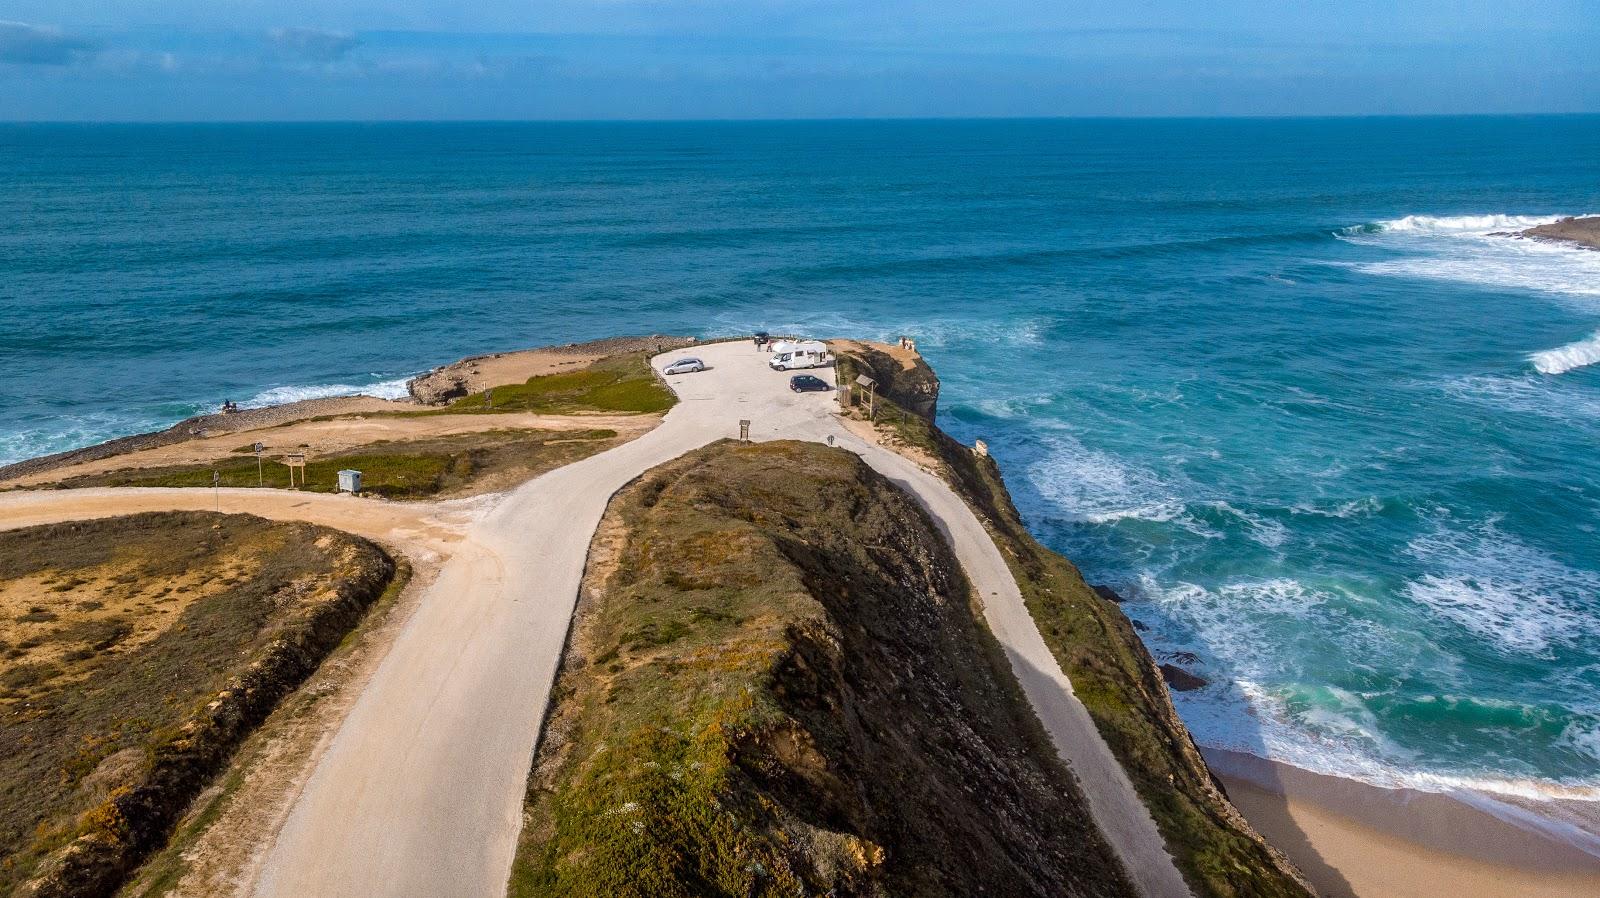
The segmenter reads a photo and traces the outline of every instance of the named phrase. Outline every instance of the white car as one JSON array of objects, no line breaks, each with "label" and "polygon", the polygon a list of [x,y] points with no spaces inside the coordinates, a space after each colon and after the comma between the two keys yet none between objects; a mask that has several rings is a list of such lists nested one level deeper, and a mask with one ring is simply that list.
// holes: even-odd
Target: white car
[{"label": "white car", "polygon": [[667,375],[673,375],[699,372],[705,370],[705,365],[699,358],[687,357],[676,360],[665,368],[663,373]]}]

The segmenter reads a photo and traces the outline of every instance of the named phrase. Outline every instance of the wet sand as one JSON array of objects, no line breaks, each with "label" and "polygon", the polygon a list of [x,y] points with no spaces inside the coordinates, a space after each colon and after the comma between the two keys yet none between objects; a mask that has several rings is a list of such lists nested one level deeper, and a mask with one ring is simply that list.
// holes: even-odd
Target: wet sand
[{"label": "wet sand", "polygon": [[[1447,795],[1379,788],[1355,781],[1322,775],[1236,753],[1206,749],[1206,758],[1236,806],[1267,840],[1295,862],[1325,898],[1551,898],[1575,898],[1600,895],[1600,858],[1548,835],[1524,829]],[[1561,813],[1594,814],[1600,809],[1564,801],[1549,809]]]}]

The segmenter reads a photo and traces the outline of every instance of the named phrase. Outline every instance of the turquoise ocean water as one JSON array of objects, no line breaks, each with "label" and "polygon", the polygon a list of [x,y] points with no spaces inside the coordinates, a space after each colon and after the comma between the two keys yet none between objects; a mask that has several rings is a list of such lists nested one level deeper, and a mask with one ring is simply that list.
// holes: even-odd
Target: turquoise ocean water
[{"label": "turquoise ocean water", "polygon": [[446,125],[0,126],[0,463],[164,425],[228,399],[255,404],[365,389],[395,396],[408,375],[466,354],[631,332],[730,333],[762,328],[818,335],[914,336],[945,382],[940,422],[959,437],[988,439],[1038,535],[1124,594],[1158,654],[1191,653],[1212,686],[1178,699],[1200,741],[1377,782],[1531,796],[1600,796],[1600,252],[1493,236],[1560,215],[1600,212],[1600,117],[1458,119]]}]

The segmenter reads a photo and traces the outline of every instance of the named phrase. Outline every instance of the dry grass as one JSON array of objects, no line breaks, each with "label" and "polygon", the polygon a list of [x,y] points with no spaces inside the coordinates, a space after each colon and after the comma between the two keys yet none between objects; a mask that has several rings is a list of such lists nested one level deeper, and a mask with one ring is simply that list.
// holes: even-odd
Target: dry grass
[{"label": "dry grass", "polygon": [[274,523],[243,515],[160,513],[0,532],[0,637],[6,644],[0,676],[0,887],[7,892],[29,878],[42,877],[40,894],[106,895],[140,856],[158,846],[185,804],[223,763],[234,745],[335,645],[391,576],[394,566],[380,550],[362,540],[310,525]]},{"label": "dry grass", "polygon": [[[503,489],[619,444],[622,439],[614,429],[552,430],[506,429],[403,442],[378,441],[358,449],[309,459],[305,471],[306,490],[331,493],[337,486],[337,472],[347,467],[362,471],[362,491],[395,499],[419,499],[465,495]],[[289,471],[279,460],[267,460],[259,470],[255,457],[235,457],[209,464],[120,470],[72,477],[56,485],[63,488],[111,486],[211,487],[215,471],[222,487],[289,487]]]}]

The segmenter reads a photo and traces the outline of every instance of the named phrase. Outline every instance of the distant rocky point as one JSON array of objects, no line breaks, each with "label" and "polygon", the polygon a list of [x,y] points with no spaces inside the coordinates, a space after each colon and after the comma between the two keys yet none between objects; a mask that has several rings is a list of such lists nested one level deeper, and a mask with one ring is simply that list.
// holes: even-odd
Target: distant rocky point
[{"label": "distant rocky point", "polygon": [[1518,237],[1560,241],[1573,243],[1593,249],[1600,249],[1600,216],[1568,217],[1552,223],[1537,226],[1515,233]]}]

